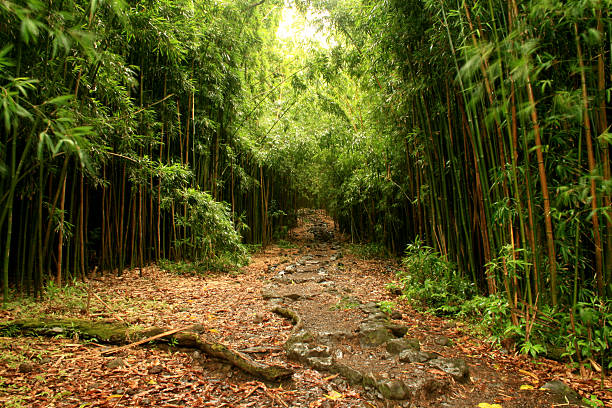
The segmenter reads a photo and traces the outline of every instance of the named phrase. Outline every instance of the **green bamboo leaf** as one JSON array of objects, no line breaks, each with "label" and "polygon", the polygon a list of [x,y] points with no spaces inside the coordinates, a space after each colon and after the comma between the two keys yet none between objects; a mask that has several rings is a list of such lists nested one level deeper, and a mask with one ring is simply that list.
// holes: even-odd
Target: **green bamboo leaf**
[{"label": "green bamboo leaf", "polygon": [[9,110],[8,106],[8,102],[7,99],[3,99],[2,102],[2,113],[4,121],[5,129],[7,133],[10,131],[11,127],[11,119]]},{"label": "green bamboo leaf", "polygon": [[32,39],[35,42],[39,35],[39,28],[41,25],[41,23],[26,16],[22,19],[20,28],[21,38],[25,44],[29,44]]},{"label": "green bamboo leaf", "polygon": [[0,52],[0,73],[3,68],[10,67],[14,66],[15,64],[13,60],[7,56],[12,49],[13,49],[13,45],[9,44],[1,49]]},{"label": "green bamboo leaf", "polygon": [[50,104],[60,106],[66,105],[69,102],[74,98],[74,95],[60,95],[62,96],[55,97],[51,99],[44,102],[44,104]]}]

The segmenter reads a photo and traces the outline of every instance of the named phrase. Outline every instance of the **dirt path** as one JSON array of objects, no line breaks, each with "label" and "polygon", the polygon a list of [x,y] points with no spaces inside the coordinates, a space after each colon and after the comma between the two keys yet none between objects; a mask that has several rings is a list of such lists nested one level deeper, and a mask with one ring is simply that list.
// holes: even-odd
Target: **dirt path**
[{"label": "dirt path", "polygon": [[[118,276],[92,281],[90,287],[112,310],[77,288],[59,292],[53,301],[13,308],[0,316],[5,319],[34,315],[93,317],[119,319],[144,326],[180,326],[199,322],[207,328],[206,335],[264,362],[288,366],[296,370],[292,380],[282,384],[264,384],[223,363],[188,350],[149,348],[128,350],[119,356],[101,357],[102,346],[81,343],[76,339],[22,339],[0,338],[0,406],[69,407],[80,406],[113,407],[155,406],[256,407],[477,407],[480,403],[499,404],[503,407],[550,407],[560,399],[537,389],[547,381],[570,375],[558,364],[543,362],[536,368],[525,358],[505,354],[470,336],[464,326],[419,314],[399,302],[393,315],[384,314],[377,302],[395,300],[383,285],[394,278],[395,260],[362,260],[349,253],[341,238],[334,235],[333,223],[320,212],[306,212],[291,236],[291,245],[285,248],[274,246],[256,254],[243,274],[201,277],[175,275],[152,267]],[[302,318],[297,328],[286,317],[289,310]]]}]

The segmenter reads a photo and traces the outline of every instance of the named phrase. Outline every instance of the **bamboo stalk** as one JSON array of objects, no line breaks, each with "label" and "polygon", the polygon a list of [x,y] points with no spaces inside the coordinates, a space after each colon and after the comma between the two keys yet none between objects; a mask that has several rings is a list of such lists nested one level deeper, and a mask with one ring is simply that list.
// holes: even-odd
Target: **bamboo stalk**
[{"label": "bamboo stalk", "polygon": [[602,243],[600,234],[599,217],[597,212],[598,208],[598,202],[595,177],[596,166],[591,131],[591,125],[589,115],[588,95],[587,90],[585,70],[580,43],[577,24],[574,22],[574,29],[577,54],[580,71],[583,112],[583,119],[587,148],[587,154],[590,177],[590,197],[592,213],[591,214],[591,219],[593,226],[593,232],[595,251],[595,274],[598,294],[603,297],[604,293],[604,284],[602,254]]}]

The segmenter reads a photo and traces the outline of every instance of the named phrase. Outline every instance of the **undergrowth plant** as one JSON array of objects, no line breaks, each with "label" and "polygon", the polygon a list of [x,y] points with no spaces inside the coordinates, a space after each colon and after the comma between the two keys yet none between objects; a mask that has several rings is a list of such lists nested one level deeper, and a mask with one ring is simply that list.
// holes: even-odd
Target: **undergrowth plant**
[{"label": "undergrowth plant", "polygon": [[459,312],[463,303],[475,294],[475,286],[458,273],[454,264],[448,261],[432,248],[426,245],[417,237],[413,243],[407,245],[402,262],[403,268],[396,273],[405,298],[414,300],[417,306],[436,314],[443,315],[451,315]]},{"label": "undergrowth plant", "polygon": [[349,244],[348,249],[352,254],[361,259],[383,259],[389,257],[389,251],[384,245],[384,244],[373,242],[371,243],[353,244]]},{"label": "undergrowth plant", "polygon": [[[500,293],[487,296],[477,295],[475,287],[467,280],[458,275],[453,265],[433,249],[417,239],[407,246],[402,263],[403,269],[397,272],[398,281],[386,286],[391,290],[401,288],[404,299],[408,299],[418,308],[438,315],[458,317],[470,323],[492,341],[501,344],[511,342],[521,353],[535,356],[545,354],[551,358],[564,359],[576,366],[580,365],[592,368],[598,371],[612,369],[609,349],[612,332],[612,307],[593,293],[582,291],[574,309],[554,307],[542,303],[537,310],[526,305],[514,311],[507,297]],[[518,259],[514,264],[506,265],[514,273],[527,265]],[[500,268],[502,261],[498,260],[488,267]]]},{"label": "undergrowth plant", "polygon": [[390,315],[394,310],[396,306],[396,303],[392,301],[378,301],[377,304],[380,310],[384,313]]},{"label": "undergrowth plant", "polygon": [[586,293],[583,301],[577,302],[575,310],[560,316],[561,326],[565,328],[567,335],[563,336],[566,351],[565,355],[577,364],[583,364],[598,371],[612,369],[612,356],[610,352],[610,347],[612,340],[612,305],[591,293]]},{"label": "undergrowth plant", "polygon": [[233,267],[243,266],[248,261],[247,250],[241,242],[241,238],[232,221],[229,207],[226,203],[218,202],[209,194],[192,188],[178,191],[178,198],[172,202],[182,203],[183,207],[187,209],[184,216],[177,217],[177,224],[190,232],[185,238],[175,240],[175,247],[177,252],[197,265],[214,270],[222,270]]}]

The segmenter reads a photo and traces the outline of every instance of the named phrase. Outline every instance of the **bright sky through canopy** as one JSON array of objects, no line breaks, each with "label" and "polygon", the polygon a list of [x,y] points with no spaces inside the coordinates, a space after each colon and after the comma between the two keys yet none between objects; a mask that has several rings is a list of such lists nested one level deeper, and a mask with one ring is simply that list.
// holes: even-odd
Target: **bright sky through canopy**
[{"label": "bright sky through canopy", "polygon": [[334,40],[329,37],[329,33],[324,27],[323,31],[319,29],[320,25],[317,21],[322,15],[309,10],[304,18],[296,8],[285,6],[283,9],[280,23],[277,32],[277,38],[282,41],[287,41],[292,40],[299,43],[307,43],[311,41],[318,42],[321,47],[328,48],[335,44]]}]

